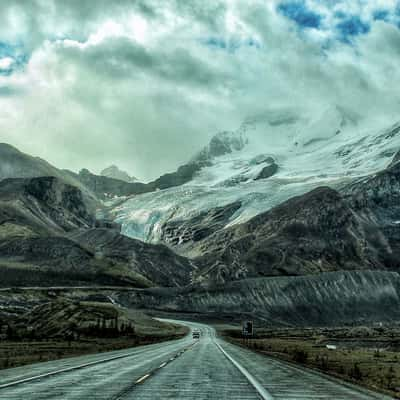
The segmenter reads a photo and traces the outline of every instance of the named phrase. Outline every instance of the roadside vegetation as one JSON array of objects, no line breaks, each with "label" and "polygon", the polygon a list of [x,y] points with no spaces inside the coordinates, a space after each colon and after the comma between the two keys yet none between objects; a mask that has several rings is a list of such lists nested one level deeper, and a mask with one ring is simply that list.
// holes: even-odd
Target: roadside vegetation
[{"label": "roadside vegetation", "polygon": [[14,319],[0,319],[0,369],[10,368],[42,361],[48,361],[66,357],[116,350],[154,343],[169,340],[177,339],[185,335],[188,331],[184,327],[168,324],[152,319],[137,311],[124,309],[112,304],[93,301],[74,301],[59,299],[49,303],[45,303],[34,308],[29,312]]},{"label": "roadside vegetation", "polygon": [[223,332],[227,339],[235,343],[273,357],[320,371],[348,381],[392,396],[400,399],[400,328],[392,328],[376,327],[372,328],[362,327],[352,328],[322,329],[280,329],[276,330],[266,329],[257,329],[255,337],[243,339],[240,330],[230,329]]}]

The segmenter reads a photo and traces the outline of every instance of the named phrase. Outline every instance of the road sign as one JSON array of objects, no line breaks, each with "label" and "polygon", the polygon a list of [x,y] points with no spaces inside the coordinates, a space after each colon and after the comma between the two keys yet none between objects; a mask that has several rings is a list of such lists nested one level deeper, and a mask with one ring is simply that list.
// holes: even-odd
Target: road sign
[{"label": "road sign", "polygon": [[245,321],[243,325],[243,335],[246,336],[252,336],[253,334],[253,322],[251,321]]}]

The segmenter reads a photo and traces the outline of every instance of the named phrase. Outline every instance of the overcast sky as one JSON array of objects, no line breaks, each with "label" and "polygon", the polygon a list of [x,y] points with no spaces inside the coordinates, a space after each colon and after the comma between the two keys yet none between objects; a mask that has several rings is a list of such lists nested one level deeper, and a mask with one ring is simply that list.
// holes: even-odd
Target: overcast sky
[{"label": "overcast sky", "polygon": [[174,169],[189,158],[217,131],[236,128],[243,118],[268,108],[297,107],[305,112],[317,113],[334,103],[369,117],[387,119],[389,124],[398,115],[400,98],[400,2],[392,0],[77,0],[1,0],[0,19],[0,141],[8,142],[27,152],[44,158],[57,166],[76,170],[85,167],[97,172],[113,163],[142,179],[149,179]]}]

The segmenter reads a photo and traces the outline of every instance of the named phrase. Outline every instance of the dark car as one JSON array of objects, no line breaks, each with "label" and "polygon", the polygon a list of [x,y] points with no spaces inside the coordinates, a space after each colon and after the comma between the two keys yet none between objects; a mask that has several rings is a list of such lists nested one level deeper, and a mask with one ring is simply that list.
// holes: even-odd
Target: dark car
[{"label": "dark car", "polygon": [[193,331],[192,334],[193,339],[200,339],[200,332],[198,331]]}]

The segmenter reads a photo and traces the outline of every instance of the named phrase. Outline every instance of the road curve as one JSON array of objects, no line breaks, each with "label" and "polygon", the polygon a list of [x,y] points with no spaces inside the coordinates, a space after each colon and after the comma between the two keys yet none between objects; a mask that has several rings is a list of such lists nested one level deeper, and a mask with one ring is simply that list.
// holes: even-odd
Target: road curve
[{"label": "road curve", "polygon": [[200,340],[193,340],[190,335],[183,339],[125,350],[42,363],[0,371],[0,400],[9,400],[93,399],[110,400],[175,399],[218,400],[251,400],[255,399],[268,400],[280,399],[285,400],[325,399],[346,400],[381,400],[389,398],[348,385],[315,373],[274,360],[228,343],[216,337],[214,329],[204,324],[181,322],[193,329],[199,329],[202,333]]}]

